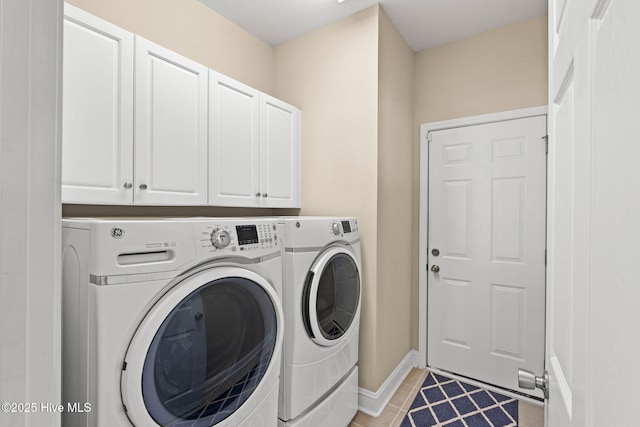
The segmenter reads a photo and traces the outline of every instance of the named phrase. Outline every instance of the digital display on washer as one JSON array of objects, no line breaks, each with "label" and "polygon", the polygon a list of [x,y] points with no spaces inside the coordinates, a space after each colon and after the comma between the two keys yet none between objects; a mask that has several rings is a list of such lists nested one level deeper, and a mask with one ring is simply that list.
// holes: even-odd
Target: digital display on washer
[{"label": "digital display on washer", "polygon": [[342,226],[344,233],[350,233],[351,231],[351,229],[349,221],[341,221]]},{"label": "digital display on washer", "polygon": [[257,229],[255,225],[240,225],[236,226],[236,230],[238,238],[238,244],[241,245],[255,244],[259,243]]}]

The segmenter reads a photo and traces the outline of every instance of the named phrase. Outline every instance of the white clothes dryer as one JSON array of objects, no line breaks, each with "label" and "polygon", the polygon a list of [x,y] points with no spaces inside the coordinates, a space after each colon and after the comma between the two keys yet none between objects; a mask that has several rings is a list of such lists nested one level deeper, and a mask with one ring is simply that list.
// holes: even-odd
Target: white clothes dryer
[{"label": "white clothes dryer", "polygon": [[65,410],[62,423],[66,427],[143,427],[276,426],[283,326],[281,299],[282,272],[280,226],[275,220],[193,218],[189,219],[135,220],[63,219],[63,375],[62,393]]},{"label": "white clothes dryer", "polygon": [[361,265],[360,242],[356,218],[298,217],[280,218],[284,226],[283,249],[284,253],[283,264],[283,305],[286,323],[281,377],[279,413],[280,426],[337,427],[348,425],[358,410],[358,373],[357,369],[361,290]]}]

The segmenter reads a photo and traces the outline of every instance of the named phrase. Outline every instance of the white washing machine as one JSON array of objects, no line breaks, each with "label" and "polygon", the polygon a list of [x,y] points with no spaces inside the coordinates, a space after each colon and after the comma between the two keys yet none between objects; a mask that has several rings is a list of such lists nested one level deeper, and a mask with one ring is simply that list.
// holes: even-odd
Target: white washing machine
[{"label": "white washing machine", "polygon": [[276,220],[199,218],[156,220],[117,220],[73,219],[63,220],[63,400],[65,407],[62,424],[66,427],[131,427],[276,426],[283,331],[281,296],[282,269],[280,232]]},{"label": "white washing machine", "polygon": [[283,305],[286,325],[281,377],[279,413],[280,426],[297,427],[338,427],[348,425],[358,410],[358,349],[361,290],[361,265],[360,242],[356,218],[298,217],[280,218],[284,226],[283,248],[284,257]]}]

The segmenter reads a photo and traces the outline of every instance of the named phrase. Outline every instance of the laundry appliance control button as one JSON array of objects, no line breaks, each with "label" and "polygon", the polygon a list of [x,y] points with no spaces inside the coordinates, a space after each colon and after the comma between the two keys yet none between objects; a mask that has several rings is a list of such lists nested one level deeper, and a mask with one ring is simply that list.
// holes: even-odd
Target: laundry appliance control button
[{"label": "laundry appliance control button", "polygon": [[341,233],[341,228],[339,223],[335,222],[333,222],[331,228],[332,226],[332,231],[334,235],[340,235]]},{"label": "laundry appliance control button", "polygon": [[211,241],[214,247],[220,249],[225,247],[229,245],[230,241],[230,236],[227,231],[222,229],[217,228],[212,231],[211,236]]}]

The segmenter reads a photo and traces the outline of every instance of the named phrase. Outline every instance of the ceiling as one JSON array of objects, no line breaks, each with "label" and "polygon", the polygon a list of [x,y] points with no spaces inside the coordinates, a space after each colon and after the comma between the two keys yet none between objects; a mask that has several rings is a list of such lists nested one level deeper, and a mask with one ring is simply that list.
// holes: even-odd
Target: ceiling
[{"label": "ceiling", "polygon": [[537,16],[547,15],[547,0],[344,0],[341,4],[336,0],[200,0],[202,3],[272,46],[276,46],[343,18],[377,3],[379,3],[414,52]]}]

